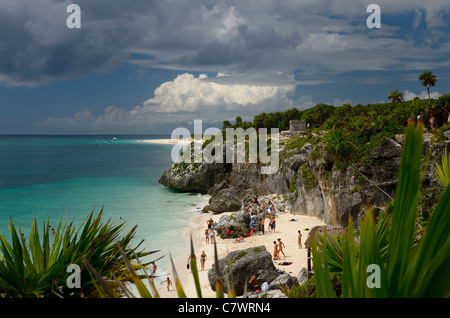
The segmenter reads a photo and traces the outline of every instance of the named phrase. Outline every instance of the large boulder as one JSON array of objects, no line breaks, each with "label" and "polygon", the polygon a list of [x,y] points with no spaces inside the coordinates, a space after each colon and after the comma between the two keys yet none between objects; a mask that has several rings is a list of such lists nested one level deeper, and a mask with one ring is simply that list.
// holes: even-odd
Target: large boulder
[{"label": "large boulder", "polygon": [[[239,238],[240,236],[247,237],[250,232],[250,219],[252,219],[254,223],[255,227],[254,233],[258,233],[259,229],[259,224],[262,218],[266,219],[266,215],[264,211],[260,212],[256,212],[251,215],[245,210],[241,210],[230,215],[225,215],[221,217],[215,227],[216,235],[223,239],[234,238]],[[265,223],[265,227],[267,230],[267,226]]]},{"label": "large boulder", "polygon": [[[238,296],[242,296],[247,288],[247,282],[254,274],[260,274],[255,285],[260,286],[265,282],[270,283],[279,276],[273,263],[271,254],[266,250],[265,246],[259,246],[241,250],[233,251],[224,258],[219,260],[219,271],[224,287],[224,291],[228,293],[229,288],[225,282],[228,280],[223,278],[227,277],[229,281],[232,276],[232,283]],[[216,275],[215,270],[215,263],[208,272],[208,278],[212,290],[215,290]]]},{"label": "large boulder", "polygon": [[302,268],[297,277],[298,284],[301,285],[305,284],[309,279],[308,275],[308,271],[307,268]]},{"label": "large boulder", "polygon": [[292,276],[287,273],[285,273],[280,275],[270,283],[268,289],[270,290],[281,289],[281,287],[289,288],[298,283],[298,282],[297,278]]},{"label": "large boulder", "polygon": [[230,215],[225,215],[220,218],[215,227],[216,235],[223,239],[232,238],[238,238],[242,235],[245,238],[249,228],[249,220],[247,211],[241,210],[243,211],[236,212]]},{"label": "large boulder", "polygon": [[226,188],[221,190],[215,195],[211,197],[209,203],[210,207],[209,208],[216,213],[228,212],[237,211],[241,208],[242,202],[241,195],[236,187]]}]

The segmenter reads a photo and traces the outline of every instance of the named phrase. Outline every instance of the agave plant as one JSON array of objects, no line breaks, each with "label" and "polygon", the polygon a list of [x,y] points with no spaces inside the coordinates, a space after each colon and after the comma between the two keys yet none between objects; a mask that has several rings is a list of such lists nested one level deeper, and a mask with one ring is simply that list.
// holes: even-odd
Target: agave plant
[{"label": "agave plant", "polygon": [[358,151],[358,147],[353,143],[349,139],[347,134],[341,129],[337,129],[328,132],[324,136],[324,142],[325,146],[324,149],[329,152],[335,156],[340,160],[345,161],[351,157],[354,153]]},{"label": "agave plant", "polygon": [[441,185],[445,188],[450,184],[450,160],[447,154],[447,149],[445,146],[443,153],[441,157],[441,165],[437,163],[436,164],[436,178]]},{"label": "agave plant", "polygon": [[[448,215],[450,208],[450,186],[446,187],[439,202],[419,240],[415,235],[415,226],[419,188],[420,164],[422,152],[423,125],[409,124],[401,160],[392,220],[382,226],[376,223],[372,213],[369,208],[360,227],[360,238],[359,247],[354,238],[354,232],[351,219],[341,247],[342,263],[342,297],[450,297],[450,237],[447,232],[450,227],[450,219]],[[318,242],[313,240],[313,257],[315,278],[318,297],[336,297],[330,277],[330,273],[335,265],[334,261],[336,253],[332,253],[329,240],[322,240]],[[368,274],[374,268],[378,268],[377,284],[375,287],[367,282],[370,278]]]},{"label": "agave plant", "polygon": [[[0,292],[9,297],[23,297],[76,296],[86,296],[95,295],[96,290],[92,280],[87,271],[84,270],[86,262],[92,265],[100,275],[109,278],[126,272],[124,258],[133,258],[134,253],[141,258],[157,251],[135,253],[141,241],[134,249],[129,246],[135,232],[136,226],[120,238],[125,222],[115,226],[109,222],[102,224],[101,220],[102,210],[94,219],[93,210],[90,215],[78,228],[61,220],[51,242],[49,224],[44,223],[42,233],[39,233],[36,217],[32,223],[28,245],[20,228],[16,227],[12,219],[9,228],[11,236],[10,242],[0,233]],[[66,285],[68,277],[67,267],[72,264],[80,265],[81,271],[80,288],[71,289]],[[124,257],[117,246],[126,251]],[[120,279],[129,279],[127,275]]]}]

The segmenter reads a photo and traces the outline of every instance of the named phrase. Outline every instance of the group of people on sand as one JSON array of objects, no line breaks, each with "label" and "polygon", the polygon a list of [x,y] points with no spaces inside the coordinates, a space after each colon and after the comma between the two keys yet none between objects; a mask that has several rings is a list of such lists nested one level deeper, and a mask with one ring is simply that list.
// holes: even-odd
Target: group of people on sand
[{"label": "group of people on sand", "polygon": [[284,243],[282,242],[280,238],[278,238],[277,241],[273,241],[274,246],[273,259],[274,260],[280,260],[280,253],[283,254],[284,257],[286,257],[286,256],[283,250],[285,247]]},{"label": "group of people on sand", "polygon": [[[202,269],[203,271],[205,267],[205,263],[207,259],[207,256],[204,250],[203,250],[200,256],[201,271]],[[187,269],[189,269],[191,265],[192,255],[189,255],[187,262]]]},{"label": "group of people on sand", "polygon": [[[260,204],[256,197],[252,197],[250,203],[246,206],[242,202],[242,209],[247,210],[249,215],[250,227],[250,236],[254,235],[256,231],[265,235],[264,226],[264,219],[267,217],[269,221],[268,227],[269,233],[275,233],[276,227],[276,209],[273,203],[269,202],[267,209],[264,204]],[[285,248],[285,244],[281,240],[279,237],[277,240],[273,242],[274,246],[273,256],[273,260],[279,260],[281,255],[286,256],[284,252]],[[259,221],[258,220],[259,227],[255,227],[253,219],[258,215]],[[244,241],[242,235],[239,239],[235,239],[237,243]],[[301,239],[299,236],[299,246],[301,246]],[[300,237],[302,235],[299,233]]]},{"label": "group of people on sand", "polygon": [[214,242],[214,229],[215,223],[211,217],[206,223],[207,223],[207,227],[205,230],[205,235],[206,243],[209,244],[209,243],[213,244]]},{"label": "group of people on sand", "polygon": [[260,203],[256,197],[252,197],[250,202],[247,204],[242,203],[241,210],[247,211],[248,215],[249,223],[250,230],[247,236],[252,236],[256,234],[265,234],[265,218],[267,217],[269,220],[268,229],[270,233],[275,232],[276,226],[276,209],[273,203],[269,202],[267,208],[264,203]]}]

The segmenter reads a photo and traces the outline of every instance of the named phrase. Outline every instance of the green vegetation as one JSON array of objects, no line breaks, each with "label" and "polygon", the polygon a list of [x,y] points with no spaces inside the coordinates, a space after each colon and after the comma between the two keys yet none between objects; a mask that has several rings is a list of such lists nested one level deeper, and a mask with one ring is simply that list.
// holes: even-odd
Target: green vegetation
[{"label": "green vegetation", "polygon": [[317,181],[315,175],[304,165],[302,165],[299,169],[302,175],[302,177],[305,183],[304,185],[305,189],[311,189],[314,187],[314,183]]},{"label": "green vegetation", "polygon": [[430,100],[430,93],[429,91],[430,87],[435,86],[436,81],[437,81],[436,77],[431,71],[427,70],[423,72],[422,72],[419,77],[419,78],[417,79],[421,81],[421,85],[427,88],[428,97]]},{"label": "green vegetation", "polygon": [[[446,187],[435,210],[431,214],[431,218],[425,229],[418,228],[416,222],[420,183],[420,166],[422,154],[422,140],[423,126],[410,124],[408,130],[402,155],[394,207],[392,213],[384,213],[377,222],[369,209],[359,229],[359,244],[355,240],[355,235],[351,219],[345,237],[328,239],[324,236],[313,242],[313,256],[317,297],[450,297],[450,287],[447,282],[450,277],[448,269],[450,264],[450,238],[448,231],[450,220],[447,215],[450,210],[450,187]],[[378,286],[369,286],[368,269],[373,264],[379,266]],[[331,278],[338,276],[342,277],[342,294],[337,294]]]},{"label": "green vegetation", "polygon": [[389,97],[388,95],[388,100],[389,100],[394,104],[398,104],[396,103],[402,102],[404,101],[403,97],[403,93],[400,92],[399,93],[397,89],[392,91],[391,90]]},{"label": "green vegetation", "polygon": [[336,157],[336,159],[342,162],[346,162],[358,149],[356,145],[350,141],[348,137],[348,133],[344,133],[342,129],[331,130],[331,131],[324,135],[324,141],[325,147],[324,145],[325,150],[329,152]]},{"label": "green vegetation", "polygon": [[436,177],[439,183],[445,188],[450,184],[450,160],[447,154],[447,148],[444,148],[443,155],[442,153],[441,160],[441,164],[437,163],[436,164]]},{"label": "green vegetation", "polygon": [[[388,138],[393,138],[397,135],[404,134],[408,121],[414,120],[420,115],[427,129],[436,136],[437,140],[442,141],[444,131],[448,130],[449,126],[447,120],[450,109],[450,94],[445,94],[436,99],[427,99],[423,100],[418,98],[408,101],[403,101],[401,94],[396,90],[399,96],[391,98],[392,103],[384,103],[352,106],[348,104],[337,106],[318,104],[310,109],[300,110],[293,108],[282,112],[264,113],[254,116],[253,123],[237,120],[235,124],[225,121],[223,128],[253,128],[257,129],[264,128],[278,128],[282,131],[289,129],[289,120],[304,120],[309,124],[309,128],[304,132],[303,136],[296,136],[280,142],[284,147],[284,151],[280,154],[280,158],[285,159],[292,155],[289,150],[301,148],[306,142],[316,146],[321,140],[325,142],[326,150],[335,155],[340,167],[344,168],[350,164],[365,164],[370,157],[370,150],[384,142]],[[437,125],[433,130],[428,124],[429,120],[433,115]],[[317,147],[314,151],[316,156],[319,155]]]},{"label": "green vegetation", "polygon": [[[33,297],[99,297],[92,278],[85,269],[91,267],[102,277],[113,280],[115,283],[107,282],[112,289],[116,289],[121,282],[129,280],[125,265],[124,258],[131,259],[138,257],[143,257],[155,252],[135,252],[139,245],[131,249],[130,243],[135,234],[136,226],[121,238],[121,234],[125,224],[114,225],[109,222],[102,224],[101,220],[102,210],[95,218],[92,212],[78,229],[72,224],[60,223],[54,235],[50,236],[49,224],[43,223],[42,233],[39,232],[36,218],[32,223],[28,244],[20,228],[11,221],[10,227],[11,240],[0,234],[0,297],[28,298]],[[76,264],[81,268],[80,288],[68,288],[66,281],[69,275],[66,268],[71,264]],[[123,256],[119,249],[125,251]],[[135,269],[141,266],[134,265]]]},{"label": "green vegetation", "polygon": [[259,247],[257,247],[253,249],[254,252],[258,253],[264,250],[262,249],[264,248]]}]

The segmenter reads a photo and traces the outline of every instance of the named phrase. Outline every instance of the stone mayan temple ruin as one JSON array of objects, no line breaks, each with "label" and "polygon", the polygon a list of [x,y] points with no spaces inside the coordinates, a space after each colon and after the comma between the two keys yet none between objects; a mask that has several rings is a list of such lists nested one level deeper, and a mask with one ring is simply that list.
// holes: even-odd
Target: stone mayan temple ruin
[{"label": "stone mayan temple ruin", "polygon": [[290,120],[289,124],[290,126],[289,130],[280,132],[282,136],[284,136],[288,137],[289,136],[301,135],[306,130],[307,126],[307,122],[304,120]]}]

